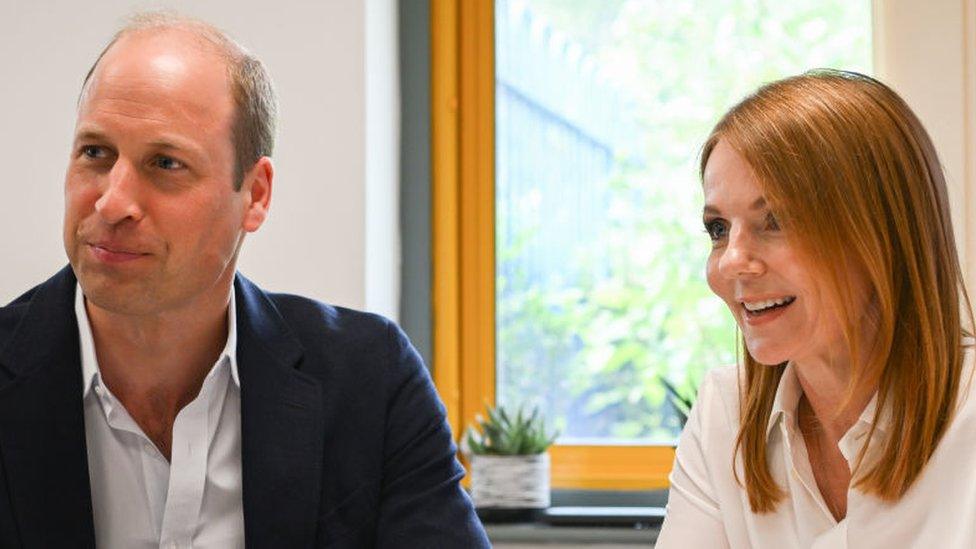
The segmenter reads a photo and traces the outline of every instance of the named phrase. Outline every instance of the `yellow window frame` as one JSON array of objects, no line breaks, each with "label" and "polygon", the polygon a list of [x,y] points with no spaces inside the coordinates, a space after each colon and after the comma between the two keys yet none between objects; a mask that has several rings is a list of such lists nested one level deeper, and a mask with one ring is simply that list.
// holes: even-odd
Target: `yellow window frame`
[{"label": "yellow window frame", "polygon": [[[457,438],[485,406],[495,402],[494,93],[494,0],[430,0],[431,55],[432,221],[433,378],[447,409],[451,429]],[[667,487],[675,450],[666,446],[556,445],[551,449],[552,487],[570,489],[644,490]]]}]

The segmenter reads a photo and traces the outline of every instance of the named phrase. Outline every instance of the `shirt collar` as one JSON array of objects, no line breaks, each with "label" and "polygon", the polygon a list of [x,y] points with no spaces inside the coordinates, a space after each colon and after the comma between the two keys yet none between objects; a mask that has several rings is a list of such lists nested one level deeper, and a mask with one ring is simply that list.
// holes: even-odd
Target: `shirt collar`
[{"label": "shirt collar", "polygon": [[[766,433],[768,438],[775,425],[781,421],[788,421],[790,425],[795,426],[796,414],[802,391],[793,363],[789,362],[785,368],[778,385],[767,426]],[[860,415],[852,430],[865,427],[870,428],[875,422],[875,415],[877,408],[877,393],[875,393]],[[877,432],[884,433],[886,428],[890,421],[889,413],[883,413],[875,427]]]},{"label": "shirt collar", "polygon": [[780,379],[774,398],[773,404],[767,425],[766,433],[767,439],[775,426],[781,421],[787,421],[792,424],[795,420],[796,411],[802,394],[802,390],[792,362],[788,362]]},{"label": "shirt collar", "polygon": [[[890,406],[885,407],[876,421],[875,415],[878,407],[878,395],[876,391],[856,421],[838,443],[839,450],[849,462],[853,462],[863,446],[863,438],[873,427],[875,435],[882,438],[889,432],[892,420]],[[803,391],[791,361],[785,368],[778,385],[766,430],[767,441],[775,426],[784,420],[788,429],[796,429],[796,411]],[[966,352],[976,343],[976,339],[968,335],[963,337],[961,343]]]},{"label": "shirt collar", "polygon": [[[75,314],[78,322],[83,380],[83,398],[87,398],[100,374],[90,323],[87,313],[83,292],[79,283],[76,287],[75,306]],[[226,359],[229,364],[232,380],[239,389],[240,385],[236,356],[237,340],[236,309],[236,290],[232,284],[228,313],[228,332],[224,347],[220,356],[208,376],[214,375],[214,370]]]},{"label": "shirt collar", "polygon": [[233,382],[239,389],[240,383],[238,373],[238,367],[236,357],[237,342],[236,307],[236,289],[232,283],[228,311],[228,333],[224,348],[216,364],[220,364],[222,360],[226,357],[228,361]]}]

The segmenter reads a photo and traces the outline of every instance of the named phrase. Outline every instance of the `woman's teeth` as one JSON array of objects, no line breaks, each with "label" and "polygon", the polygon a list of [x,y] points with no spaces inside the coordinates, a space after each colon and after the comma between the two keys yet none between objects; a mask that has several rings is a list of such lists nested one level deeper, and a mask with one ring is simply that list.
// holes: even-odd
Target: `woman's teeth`
[{"label": "woman's teeth", "polygon": [[782,297],[782,298],[751,302],[743,302],[743,305],[748,312],[753,313],[763,312],[766,310],[781,306],[786,306],[793,302],[796,298],[792,296]]}]

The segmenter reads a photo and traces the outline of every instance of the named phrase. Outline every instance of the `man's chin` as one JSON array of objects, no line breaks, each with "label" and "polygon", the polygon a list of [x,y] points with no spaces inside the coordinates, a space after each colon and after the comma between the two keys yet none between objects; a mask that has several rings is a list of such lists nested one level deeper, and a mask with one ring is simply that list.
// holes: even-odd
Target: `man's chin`
[{"label": "man's chin", "polygon": [[84,271],[80,273],[76,269],[76,275],[86,300],[92,305],[107,312],[129,315],[140,315],[149,313],[152,309],[151,303],[153,294],[147,288],[144,280],[132,278],[126,279],[97,272]]}]

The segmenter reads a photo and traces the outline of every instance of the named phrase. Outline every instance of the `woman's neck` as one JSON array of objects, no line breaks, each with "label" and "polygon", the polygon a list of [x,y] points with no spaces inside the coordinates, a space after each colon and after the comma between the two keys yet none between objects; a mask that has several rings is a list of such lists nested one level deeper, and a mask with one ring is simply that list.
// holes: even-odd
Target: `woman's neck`
[{"label": "woman's neck", "polygon": [[794,368],[807,403],[817,422],[823,430],[828,440],[837,441],[855,424],[878,388],[875,384],[862,384],[851,392],[850,387],[852,372],[849,360],[841,360],[814,359],[794,363]]}]

